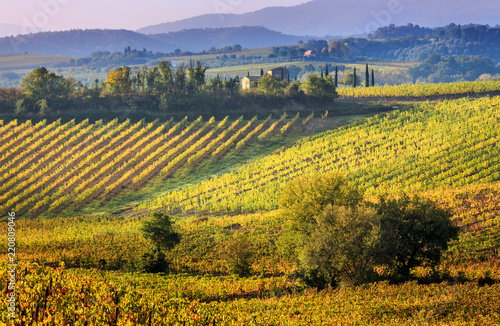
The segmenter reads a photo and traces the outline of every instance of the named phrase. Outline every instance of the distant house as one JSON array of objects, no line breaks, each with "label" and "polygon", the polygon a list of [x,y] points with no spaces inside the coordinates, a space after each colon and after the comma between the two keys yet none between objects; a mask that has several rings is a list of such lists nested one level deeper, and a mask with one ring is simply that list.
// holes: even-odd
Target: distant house
[{"label": "distant house", "polygon": [[[280,78],[280,80],[284,81],[282,80],[288,81],[289,79],[289,73],[287,68],[285,67],[276,67],[274,68],[266,71],[266,74],[276,77]],[[247,76],[241,79],[241,81],[242,89],[247,90],[245,89],[250,89],[253,83],[258,82],[261,78],[261,76]]]},{"label": "distant house", "polygon": [[242,88],[242,89],[247,90],[245,89],[250,89],[252,84],[258,81],[262,77],[258,76],[247,76],[243,78],[241,82]]},{"label": "distant house", "polygon": [[283,82],[283,80],[288,81],[289,79],[289,73],[287,68],[285,67],[276,67],[272,69],[267,71],[267,74],[276,77],[280,78]]}]

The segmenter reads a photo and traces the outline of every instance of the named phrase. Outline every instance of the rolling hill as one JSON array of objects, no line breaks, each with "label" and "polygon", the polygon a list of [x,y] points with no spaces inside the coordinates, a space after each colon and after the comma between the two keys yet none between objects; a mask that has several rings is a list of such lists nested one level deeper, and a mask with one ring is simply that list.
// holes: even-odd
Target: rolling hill
[{"label": "rolling hill", "polygon": [[475,1],[473,5],[464,0],[456,1],[443,0],[437,1],[426,0],[420,1],[393,1],[377,0],[368,2],[361,0],[347,1],[335,0],[314,0],[300,5],[288,7],[269,7],[253,12],[238,15],[234,14],[218,13],[204,15],[173,22],[168,22],[142,28],[136,31],[146,34],[153,34],[177,31],[184,29],[201,28],[211,28],[245,26],[261,26],[288,34],[297,35],[312,35],[317,36],[331,35],[344,36],[368,33],[379,27],[391,24],[404,25],[408,23],[420,24],[427,26],[442,26],[451,22],[465,24],[473,22],[494,25],[499,23],[497,14],[500,10],[500,3],[487,0]]},{"label": "rolling hill", "polygon": [[[499,324],[500,262],[500,163],[499,146],[500,96],[475,99],[413,103],[405,102],[405,107],[367,118],[349,117],[353,123],[306,137],[301,133],[287,132],[287,126],[300,130],[332,120],[326,113],[320,118],[291,119],[283,115],[280,120],[222,121],[138,122],[118,121],[89,123],[87,119],[79,123],[0,121],[0,199],[8,227],[8,238],[0,246],[6,252],[19,248],[23,256],[7,255],[0,262],[0,276],[7,280],[18,279],[14,290],[6,283],[5,295],[15,292],[17,311],[23,322],[35,325],[77,323],[92,325],[323,325],[340,324],[427,325]],[[322,290],[303,281],[296,261],[287,254],[287,219],[277,204],[282,187],[296,176],[326,171],[337,171],[347,176],[350,182],[365,189],[366,201],[376,201],[375,195],[399,196],[403,191],[431,199],[437,206],[453,209],[453,221],[462,227],[459,237],[450,242],[439,265],[414,268],[409,280],[387,280],[382,267],[378,280],[364,285],[329,286]],[[141,268],[151,254],[151,243],[141,231],[155,209],[171,213],[175,231],[180,233],[181,243],[154,259],[168,264],[168,271],[155,274]],[[159,183],[175,183],[174,190],[154,198],[152,189],[147,189],[152,200],[143,202],[140,210],[104,212],[102,199],[111,202],[125,192],[148,188],[154,174],[160,174]],[[64,214],[63,208],[75,208],[89,203],[97,209],[84,216],[76,209]],[[466,83],[439,86],[439,94],[453,94],[456,88],[465,89]],[[236,275],[233,267],[235,262],[247,264],[248,275]],[[408,89],[383,87],[374,93],[401,94]],[[208,160],[213,160],[218,171],[198,169]],[[4,308],[0,320],[4,325],[12,321]],[[254,162],[242,161],[240,153],[249,152]],[[255,155],[263,147],[267,147],[266,155]],[[237,163],[225,159],[234,153]],[[427,93],[434,93],[437,87],[431,86]],[[421,91],[424,86],[418,85],[412,91]],[[29,210],[37,212],[32,219],[28,214]],[[37,214],[48,208],[49,215]]]},{"label": "rolling hill", "polygon": [[414,193],[440,188],[458,187],[478,183],[496,182],[500,181],[500,157],[497,151],[499,132],[497,125],[500,120],[499,104],[500,96],[475,100],[463,99],[435,104],[428,103],[420,104],[409,110],[397,111],[375,117],[307,139],[298,145],[255,162],[237,171],[164,195],[140,205],[143,210],[157,209],[169,212],[217,212],[228,211],[245,212],[276,209],[283,184],[297,176],[310,173],[335,171],[347,176],[353,183],[364,188],[370,197],[386,193],[397,194],[403,191]]},{"label": "rolling hill", "polygon": [[154,52],[170,53],[179,48],[183,51],[189,51],[196,52],[206,50],[212,47],[221,48],[238,44],[245,48],[262,47],[297,43],[300,39],[305,40],[309,38],[283,34],[261,27],[253,27],[245,26],[243,27],[206,29],[196,29],[153,35],[148,35],[126,30],[75,30],[56,32],[43,32],[32,34],[0,38],[0,53],[33,53],[47,55],[63,55],[75,57],[84,57],[96,51],[123,51],[127,46],[141,50],[145,48]]},{"label": "rolling hill", "polygon": [[29,28],[13,24],[4,23],[0,23],[0,37],[14,36],[22,34],[32,33],[37,32],[41,32],[42,30],[34,26],[30,26]]}]

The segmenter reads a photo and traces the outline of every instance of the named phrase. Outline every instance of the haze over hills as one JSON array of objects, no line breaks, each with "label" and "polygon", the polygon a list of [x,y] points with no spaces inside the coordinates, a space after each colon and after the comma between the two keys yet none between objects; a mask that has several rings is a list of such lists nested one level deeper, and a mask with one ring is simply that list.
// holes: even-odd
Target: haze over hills
[{"label": "haze over hills", "polygon": [[475,0],[472,6],[469,1],[463,0],[452,1],[448,0],[375,0],[371,1],[359,0],[346,1],[338,0],[314,0],[300,5],[288,7],[270,7],[244,14],[207,14],[173,22],[169,22],[142,28],[136,31],[146,34],[164,33],[195,28],[210,28],[240,26],[263,26],[272,30],[294,35],[313,35],[317,36],[330,35],[353,35],[370,32],[380,27],[391,24],[404,25],[408,23],[419,24],[431,27],[442,26],[453,22],[459,24],[475,23],[495,25],[500,23],[498,15],[500,11],[500,2],[488,0]]},{"label": "haze over hills", "polygon": [[29,27],[29,28],[17,25],[5,23],[0,23],[0,37],[15,36],[21,34],[26,34],[34,32],[41,32],[42,30],[38,28],[34,27]]},{"label": "haze over hills", "polygon": [[83,57],[97,51],[123,51],[125,47],[141,49],[145,48],[154,52],[170,53],[177,49],[196,52],[206,50],[212,47],[218,48],[239,44],[243,47],[248,48],[290,44],[294,44],[301,40],[307,40],[306,37],[287,35],[260,27],[240,27],[236,28],[198,29],[153,35],[147,35],[127,30],[76,30],[57,32],[44,32],[18,36],[0,38],[0,53],[32,53],[50,55],[63,55],[77,57]]}]

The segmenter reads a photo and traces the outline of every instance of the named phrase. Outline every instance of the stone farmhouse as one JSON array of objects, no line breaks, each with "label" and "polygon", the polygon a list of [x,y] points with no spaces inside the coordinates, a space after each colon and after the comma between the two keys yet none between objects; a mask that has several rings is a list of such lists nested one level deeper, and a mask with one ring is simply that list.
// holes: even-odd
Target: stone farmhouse
[{"label": "stone farmhouse", "polygon": [[[285,67],[276,67],[266,71],[266,74],[276,77],[280,78],[283,82],[283,80],[289,81],[289,72],[287,68]],[[250,89],[252,84],[260,80],[261,76],[246,76],[241,80],[242,89]]]}]

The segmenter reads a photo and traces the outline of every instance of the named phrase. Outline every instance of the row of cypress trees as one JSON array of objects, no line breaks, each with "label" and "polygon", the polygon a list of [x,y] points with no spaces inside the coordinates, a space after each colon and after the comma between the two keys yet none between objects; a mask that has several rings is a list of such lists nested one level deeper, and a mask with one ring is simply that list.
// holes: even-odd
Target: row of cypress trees
[{"label": "row of cypress trees", "polygon": [[[365,74],[365,87],[371,87],[375,86],[374,70],[372,68],[371,71],[371,80],[370,77],[370,72],[369,68],[368,63],[366,63]],[[335,66],[334,79],[334,84],[337,89],[338,86],[338,66]],[[357,87],[358,85],[358,81],[356,68],[353,69],[354,79],[354,83],[353,87]],[[325,67],[325,76],[328,76],[329,74],[328,64],[326,64]]]}]

